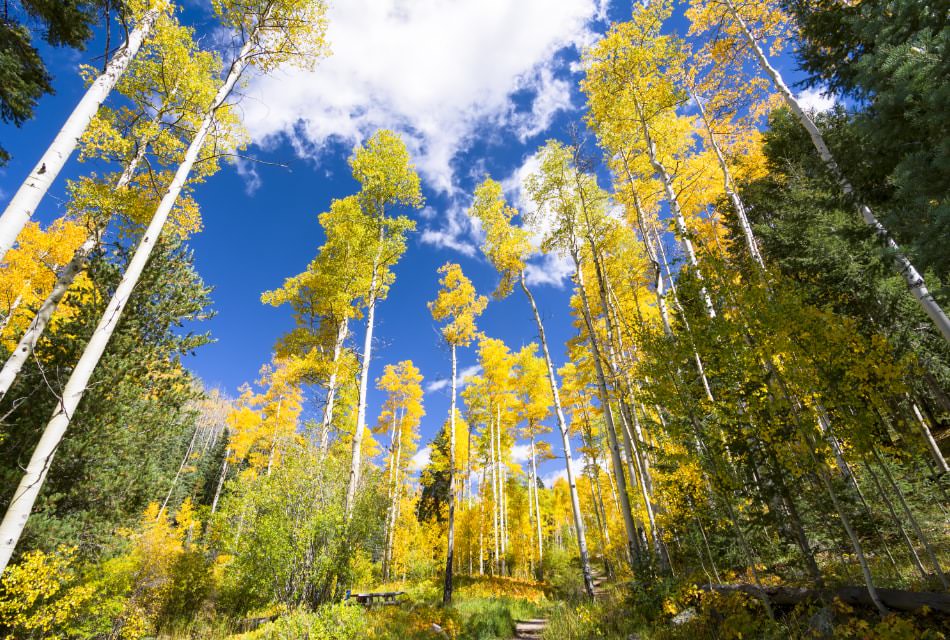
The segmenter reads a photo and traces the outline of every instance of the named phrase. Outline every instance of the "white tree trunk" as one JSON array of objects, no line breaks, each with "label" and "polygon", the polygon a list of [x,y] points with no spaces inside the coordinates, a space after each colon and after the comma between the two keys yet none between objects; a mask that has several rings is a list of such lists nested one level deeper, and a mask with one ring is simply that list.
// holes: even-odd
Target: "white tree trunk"
[{"label": "white tree trunk", "polygon": [[64,388],[61,399],[43,433],[0,525],[0,573],[5,570],[41,489],[54,455],[82,398],[94,371],[105,350],[136,284],[142,273],[180,192],[184,186],[209,132],[214,123],[216,110],[225,102],[242,74],[254,46],[254,38],[249,38],[233,62],[227,78],[217,93],[184,156],[165,195],[159,204],[125,272],[102,317]]},{"label": "white tree trunk", "polygon": [[563,447],[567,478],[570,492],[573,516],[585,589],[589,598],[594,599],[594,589],[586,538],[585,528],[574,473],[569,431],[559,396],[559,388],[556,374],[550,354],[541,317],[533,296],[526,284],[524,271],[519,276],[520,285],[530,303],[539,333],[539,337],[548,373],[548,379],[551,391]]},{"label": "white tree trunk", "polygon": [[226,449],[221,471],[211,506],[211,514],[214,514],[216,510],[227,474],[228,464],[228,458],[230,454],[230,449]]},{"label": "white tree trunk", "polygon": [[[360,364],[360,376],[357,418],[357,422],[353,436],[351,454],[351,461],[345,505],[345,517],[347,522],[352,515],[361,469],[361,451],[362,441],[365,429],[369,371],[371,356],[374,326],[379,264],[381,256],[378,251],[373,263],[373,274],[371,278],[369,300],[367,307],[367,320],[364,341],[363,353]],[[380,248],[383,235],[383,228],[381,224],[380,229]]]},{"label": "white tree trunk", "polygon": [[451,358],[452,362],[451,381],[451,399],[449,425],[449,462],[447,544],[447,553],[443,594],[443,606],[448,606],[452,601],[453,586],[452,581],[453,573],[455,522],[455,468],[456,464],[455,449],[456,444],[455,431],[455,419],[457,386],[456,382],[457,368],[456,345],[451,343]]},{"label": "white tree trunk", "polygon": [[[672,177],[660,160],[646,120],[641,110],[640,103],[636,102],[637,109],[649,159],[654,169],[660,176],[666,198],[677,229],[678,235],[689,264],[694,269],[696,278],[702,283],[703,279],[696,255],[674,187]],[[702,284],[700,291],[709,318],[716,318],[716,311],[705,285]]]},{"label": "white tree trunk", "polygon": [[145,12],[141,21],[130,34],[124,46],[119,49],[107,65],[105,71],[93,82],[25,181],[19,188],[0,218],[0,262],[14,244],[19,233],[33,215],[47,191],[60,172],[100,107],[126,70],[148,36],[160,12],[156,7]]},{"label": "white tree trunk", "polygon": [[778,70],[773,67],[732,0],[724,0],[730,13],[740,28],[759,64],[807,132],[820,157],[838,183],[845,195],[854,198],[862,218],[892,255],[897,269],[920,306],[936,326],[946,341],[950,342],[950,319],[933,298],[927,287],[924,279],[900,248],[887,229],[875,216],[868,206],[858,201],[852,185],[841,171],[815,123],[802,107],[785,82]]},{"label": "white tree trunk", "polygon": [[950,468],[943,454],[918,406],[915,402],[911,401],[912,410],[921,428],[926,441],[934,459],[940,474],[945,474],[950,473]]},{"label": "white tree trunk", "polygon": [[535,439],[532,434],[531,445],[531,478],[533,493],[533,497],[536,527],[537,541],[538,562],[540,567],[543,560],[543,542],[539,502],[538,496],[537,477],[536,455],[535,448]]},{"label": "white tree trunk", "polygon": [[724,189],[734,208],[750,255],[761,271],[765,271],[765,265],[746,212],[745,205],[735,189],[735,187],[728,164],[717,139],[701,98],[689,87],[688,92],[697,106],[711,147],[715,154],[723,176]]},{"label": "white tree trunk", "polygon": [[340,322],[334,347],[333,362],[333,367],[328,381],[327,390],[326,406],[323,416],[320,447],[321,455],[326,456],[329,444],[329,434],[332,427],[333,414],[338,383],[339,365],[343,347],[348,333],[348,320],[344,317]]},{"label": "white tree trunk", "polygon": [[636,529],[627,491],[627,481],[623,463],[620,453],[620,446],[611,406],[609,392],[603,368],[602,356],[591,313],[584,282],[580,260],[575,251],[572,255],[574,261],[578,294],[582,302],[581,306],[589,338],[592,359],[594,364],[598,388],[608,439],[614,473],[618,486],[618,494],[627,540],[627,560],[632,566],[636,557]]},{"label": "white tree trunk", "polygon": [[279,395],[275,419],[275,425],[272,434],[272,441],[269,454],[268,463],[266,471],[266,476],[270,476],[275,458],[279,437],[280,417],[283,395]]},{"label": "white tree trunk", "polygon": [[[7,393],[30,356],[63,298],[79,273],[85,268],[86,262],[97,244],[97,238],[91,234],[74,253],[72,258],[59,273],[52,289],[47,297],[41,305],[27,329],[21,337],[16,347],[11,353],[0,371],[0,400]],[[144,138],[139,141],[136,153],[130,160],[114,186],[115,190],[123,189],[129,185],[146,153],[150,140]]]}]

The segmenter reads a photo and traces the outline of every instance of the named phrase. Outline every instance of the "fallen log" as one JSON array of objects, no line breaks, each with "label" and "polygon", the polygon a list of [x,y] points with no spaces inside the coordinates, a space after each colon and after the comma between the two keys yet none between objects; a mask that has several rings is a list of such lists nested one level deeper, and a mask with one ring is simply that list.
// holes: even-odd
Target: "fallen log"
[{"label": "fallen log", "polygon": [[[867,607],[874,606],[866,587],[854,586],[823,590],[782,586],[759,587],[747,584],[729,585],[716,585],[704,584],[699,586],[702,590],[723,593],[741,592],[756,597],[766,596],[771,603],[780,606],[793,606],[807,600],[824,600],[829,601],[836,598],[849,605]],[[927,607],[932,610],[950,614],[950,594],[935,592],[920,592],[883,588],[877,588],[877,594],[883,605],[890,609],[900,611],[914,611],[923,607]]]}]

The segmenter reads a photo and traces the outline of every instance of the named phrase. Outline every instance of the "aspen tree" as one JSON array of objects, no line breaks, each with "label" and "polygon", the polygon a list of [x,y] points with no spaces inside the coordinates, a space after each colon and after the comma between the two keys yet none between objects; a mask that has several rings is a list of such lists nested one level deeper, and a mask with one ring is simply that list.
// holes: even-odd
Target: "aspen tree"
[{"label": "aspen tree", "polygon": [[538,331],[541,348],[548,374],[548,382],[563,447],[565,466],[585,590],[589,598],[593,598],[593,583],[586,540],[585,528],[574,473],[569,430],[558,391],[558,380],[551,356],[539,310],[528,285],[525,273],[527,260],[532,251],[528,234],[525,230],[512,224],[512,220],[517,212],[505,202],[500,183],[488,178],[476,190],[474,202],[468,214],[481,222],[487,236],[481,248],[501,276],[501,282],[493,295],[497,298],[503,298],[510,294],[515,282],[519,284],[531,307]]},{"label": "aspen tree", "polygon": [[[178,25],[172,16],[162,15],[157,21],[152,36],[116,87],[117,92],[131,101],[132,108],[101,108],[80,141],[80,161],[93,158],[123,164],[122,172],[106,181],[85,177],[69,184],[70,199],[66,213],[87,228],[85,239],[63,260],[54,284],[0,370],[0,398],[8,391],[56,312],[60,303],[80,273],[110,223],[118,217],[122,227],[136,232],[152,213],[152,193],[161,198],[161,190],[171,179],[163,169],[181,162],[184,149],[188,146],[187,131],[200,124],[203,106],[214,97],[214,79],[220,72],[221,63],[217,55],[197,49],[192,30]],[[217,120],[189,182],[201,182],[218,170],[217,149],[226,149],[243,139],[242,131],[229,105],[218,110]],[[186,193],[178,198],[170,216],[176,237],[185,237],[200,227],[197,205]],[[143,163],[150,168],[148,179],[136,180]]]},{"label": "aspen tree", "polygon": [[362,185],[357,197],[369,229],[375,231],[377,238],[371,261],[369,287],[362,295],[362,305],[366,310],[366,327],[359,371],[359,389],[356,424],[351,447],[351,460],[345,505],[345,513],[348,520],[352,513],[361,471],[361,446],[366,423],[366,408],[373,335],[377,302],[385,298],[395,278],[392,269],[405,250],[405,235],[414,228],[414,223],[405,216],[395,218],[387,214],[387,208],[398,205],[419,208],[423,203],[419,179],[404,143],[398,135],[390,131],[380,129],[365,144],[356,148],[349,161],[354,178]]},{"label": "aspen tree", "polygon": [[[599,396],[609,439],[613,469],[618,486],[618,492],[627,540],[627,560],[632,566],[636,557],[636,529],[627,492],[627,477],[620,451],[620,442],[611,405],[611,397],[604,368],[605,354],[602,353],[592,315],[582,268],[582,248],[581,209],[573,172],[579,170],[571,165],[571,154],[567,147],[550,140],[540,151],[540,170],[528,178],[526,188],[536,208],[529,223],[539,227],[543,216],[546,220],[547,231],[542,246],[544,250],[557,252],[570,258],[575,266],[574,282],[589,339],[594,367],[597,377]],[[596,188],[595,184],[588,184],[589,188]],[[593,177],[587,176],[586,180],[591,181]]]},{"label": "aspen tree", "polygon": [[446,322],[441,331],[443,338],[449,346],[451,354],[451,391],[449,433],[449,485],[447,539],[447,554],[443,593],[443,607],[452,603],[455,524],[456,434],[457,348],[469,346],[477,334],[475,320],[484,310],[488,302],[486,297],[478,295],[470,280],[465,276],[458,264],[447,263],[439,269],[441,287],[435,300],[428,305],[433,318],[438,322]]},{"label": "aspen tree", "polygon": [[540,510],[537,498],[538,479],[537,468],[538,447],[536,442],[539,435],[549,432],[550,428],[541,423],[551,414],[552,403],[550,394],[546,393],[545,384],[546,371],[544,361],[537,355],[538,345],[533,343],[522,348],[516,355],[516,366],[514,374],[515,391],[518,399],[518,417],[524,424],[521,434],[530,441],[529,464],[529,500],[533,503],[535,527],[533,535],[536,539],[537,560],[539,569],[543,560],[543,538],[541,528]]},{"label": "aspen tree", "polygon": [[931,294],[924,279],[887,229],[861,197],[844,174],[811,116],[806,111],[786,83],[780,72],[770,62],[764,44],[767,39],[773,39],[772,48],[779,49],[789,29],[788,20],[777,2],[754,2],[731,0],[704,0],[693,3],[688,12],[691,23],[690,33],[714,32],[716,35],[706,47],[715,48],[717,58],[735,58],[748,59],[757,64],[808,134],[820,158],[847,198],[853,201],[864,223],[871,228],[881,243],[891,254],[897,271],[904,279],[912,295],[940,332],[946,341],[950,343],[950,319]]},{"label": "aspen tree", "polygon": [[6,568],[44,480],[57,447],[121,316],[122,311],[146,264],[174,205],[216,121],[217,111],[224,105],[247,67],[251,64],[265,73],[286,62],[312,67],[326,51],[324,36],[326,27],[325,4],[318,0],[215,0],[214,7],[226,26],[240,31],[243,42],[214,98],[205,108],[201,125],[194,135],[169,187],[149,223],[123,277],[63,391],[61,404],[57,407],[36,448],[0,526],[0,571]]},{"label": "aspen tree", "polygon": [[94,80],[25,181],[18,189],[0,217],[0,262],[13,246],[20,232],[35,213],[43,198],[70,156],[101,105],[137,55],[159,17],[171,11],[172,5],[166,0],[153,0],[148,2],[138,0],[130,4],[134,26],[124,44],[115,52],[102,73]]},{"label": "aspen tree", "polygon": [[281,288],[262,294],[262,301],[275,306],[287,304],[293,309],[296,327],[280,339],[276,350],[282,355],[294,355],[301,360],[300,372],[306,382],[326,386],[325,402],[320,433],[320,447],[322,456],[326,454],[334,418],[334,411],[341,379],[347,379],[355,369],[352,352],[346,345],[350,321],[360,317],[359,299],[369,286],[370,277],[364,258],[376,250],[376,234],[360,207],[356,195],[332,201],[329,211],[320,214],[319,221],[326,238],[316,257],[303,272],[286,280]]},{"label": "aspen tree", "polygon": [[410,359],[394,365],[387,365],[376,386],[387,394],[378,422],[377,431],[390,430],[390,444],[387,456],[389,503],[386,514],[382,566],[383,582],[390,580],[393,560],[393,551],[396,540],[396,528],[399,502],[408,464],[415,452],[420,421],[425,414],[423,403],[422,376]]}]

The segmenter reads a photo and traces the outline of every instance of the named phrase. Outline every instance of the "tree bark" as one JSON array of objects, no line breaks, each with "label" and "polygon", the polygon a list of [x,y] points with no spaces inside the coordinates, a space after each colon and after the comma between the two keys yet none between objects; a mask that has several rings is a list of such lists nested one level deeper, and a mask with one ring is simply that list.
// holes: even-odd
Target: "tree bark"
[{"label": "tree bark", "polygon": [[56,450],[80,402],[96,366],[101,358],[120,319],[124,308],[146,265],[170,213],[186,181],[215,120],[215,112],[227,99],[244,70],[256,43],[250,36],[231,66],[227,79],[218,91],[190,145],[165,195],[162,199],[103,315],[63,390],[62,397],[39,441],[0,526],[0,572],[5,570],[43,484]]},{"label": "tree bark", "polygon": [[357,422],[353,436],[351,452],[351,462],[345,504],[345,518],[348,522],[352,514],[360,473],[362,440],[365,428],[369,370],[371,355],[376,303],[379,264],[384,228],[380,225],[380,247],[374,260],[367,311],[367,320],[363,352],[360,367],[360,375]]},{"label": "tree bark", "polygon": [[344,317],[340,321],[334,348],[333,363],[331,374],[328,380],[326,404],[323,417],[320,448],[322,457],[327,454],[329,443],[329,434],[332,427],[333,414],[334,410],[340,359],[343,347],[348,334],[348,320]]},{"label": "tree bark", "polygon": [[14,195],[0,218],[0,262],[15,243],[17,236],[33,215],[48,190],[69,158],[103,102],[127,69],[151,31],[160,13],[156,3],[152,2],[153,7],[146,11],[139,23],[129,35],[125,44],[115,53],[103,72],[88,89],[27,178]]},{"label": "tree bark", "polygon": [[560,399],[556,374],[550,354],[542,321],[534,298],[526,284],[525,275],[523,271],[519,274],[519,280],[521,287],[529,301],[537,326],[543,354],[548,372],[548,377],[563,447],[567,478],[571,499],[573,517],[578,545],[581,568],[586,593],[591,600],[594,596],[594,588],[588,553],[585,530],[574,473],[569,432]]},{"label": "tree bark", "polygon": [[451,375],[451,403],[449,425],[450,437],[448,497],[447,555],[442,605],[447,606],[452,603],[453,587],[452,580],[453,575],[455,512],[455,468],[456,464],[455,451],[456,442],[455,431],[456,394],[457,390],[456,380],[457,370],[456,345],[451,343],[452,370]]},{"label": "tree bark", "polygon": [[759,64],[783,98],[789,108],[798,119],[808,134],[821,159],[837,182],[845,196],[854,199],[861,217],[892,255],[898,271],[903,278],[915,299],[940,332],[946,341],[950,343],[950,319],[934,299],[927,287],[923,277],[903,252],[888,230],[875,216],[871,209],[859,200],[849,180],[845,177],[833,156],[817,126],[788,87],[778,70],[773,67],[732,0],[724,0],[729,12],[737,24]]}]

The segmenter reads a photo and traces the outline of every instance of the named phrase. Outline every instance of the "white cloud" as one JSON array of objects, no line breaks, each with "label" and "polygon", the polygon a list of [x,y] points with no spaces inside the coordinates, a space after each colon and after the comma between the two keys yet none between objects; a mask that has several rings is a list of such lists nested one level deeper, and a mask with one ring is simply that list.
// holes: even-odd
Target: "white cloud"
[{"label": "white cloud", "polygon": [[801,107],[807,111],[814,112],[821,112],[829,110],[834,106],[836,102],[833,95],[823,93],[822,89],[809,88],[801,92],[797,97]]},{"label": "white cloud", "polygon": [[[456,381],[457,390],[467,385],[470,378],[480,373],[482,369],[481,366],[476,364],[465,368],[457,372]],[[450,378],[444,378],[428,383],[425,388],[426,392],[434,392],[443,390],[449,386]]]},{"label": "white cloud", "polygon": [[477,252],[477,245],[481,243],[480,229],[468,216],[464,208],[458,204],[448,207],[441,226],[424,228],[420,236],[420,241],[424,244],[456,251],[468,257],[474,257]]},{"label": "white cloud", "polygon": [[539,257],[535,258],[528,262],[525,269],[526,281],[528,285],[549,285],[558,288],[563,288],[569,278],[573,275],[575,270],[573,263],[569,258],[555,254],[544,254]]},{"label": "white cloud", "polygon": [[262,186],[262,181],[257,171],[255,160],[254,158],[247,158],[240,156],[235,156],[231,161],[240,177],[244,180],[246,195],[251,196]]},{"label": "white cloud", "polygon": [[411,468],[415,470],[421,470],[427,465],[428,465],[431,459],[431,448],[429,445],[418,450],[416,454],[411,457]]},{"label": "white cloud", "polygon": [[[603,17],[604,0],[411,0],[352,0],[331,4],[328,35],[333,55],[311,72],[289,69],[252,79],[243,104],[246,123],[255,141],[265,144],[285,135],[301,156],[314,157],[333,139],[352,145],[381,126],[403,132],[423,175],[434,188],[452,194],[455,190],[451,161],[473,137],[481,124],[513,128],[523,139],[542,130],[558,110],[570,107],[569,88],[557,75],[556,53],[568,47],[582,46],[592,38],[589,21]],[[536,96],[529,114],[515,112],[511,104],[512,93],[525,90]]]},{"label": "white cloud", "polygon": [[516,444],[511,447],[510,454],[513,462],[518,463],[529,461],[530,457],[530,444]]}]

